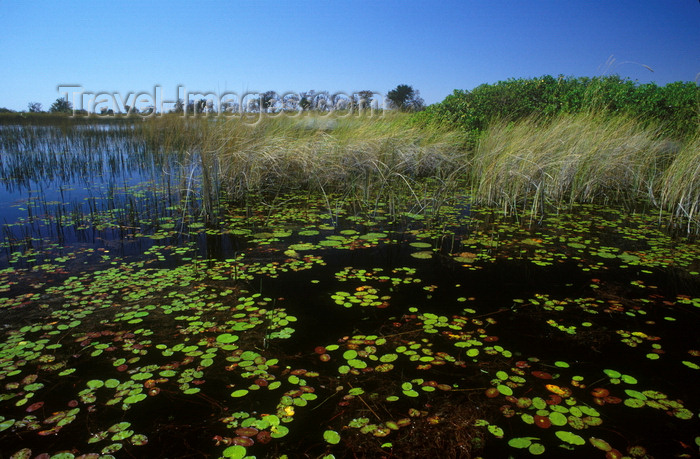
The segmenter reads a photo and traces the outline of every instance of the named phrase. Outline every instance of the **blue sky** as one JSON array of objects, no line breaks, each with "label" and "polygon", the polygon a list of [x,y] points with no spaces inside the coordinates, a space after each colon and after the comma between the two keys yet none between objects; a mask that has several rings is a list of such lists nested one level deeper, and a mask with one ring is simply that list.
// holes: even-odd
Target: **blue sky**
[{"label": "blue sky", "polygon": [[700,73],[700,3],[696,0],[622,0],[434,1],[199,1],[38,1],[0,0],[0,107],[26,111],[29,101],[41,102],[45,110],[60,94],[57,85],[78,84],[86,91],[116,93],[123,97],[132,92],[152,92],[157,84],[164,99],[175,99],[178,85],[192,92],[295,91],[320,90],[348,92],[367,90],[385,93],[402,83],[415,87],[428,104],[440,101],[455,89],[471,89],[480,84],[513,78],[545,75],[589,76],[616,74],[644,83],[652,81],[661,85],[674,81],[696,81]]}]

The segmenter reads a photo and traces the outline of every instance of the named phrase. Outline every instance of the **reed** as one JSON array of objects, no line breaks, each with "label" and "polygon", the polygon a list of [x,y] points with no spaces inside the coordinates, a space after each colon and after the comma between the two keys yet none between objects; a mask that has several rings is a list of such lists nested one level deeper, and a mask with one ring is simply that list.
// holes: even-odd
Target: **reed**
[{"label": "reed", "polygon": [[[425,189],[421,187],[421,194],[415,192],[419,182],[428,178],[446,181],[456,169],[463,167],[466,155],[461,147],[462,137],[457,132],[428,130],[407,126],[405,114],[376,119],[318,116],[291,118],[263,118],[253,125],[238,118],[212,121],[200,132],[201,144],[188,150],[189,157],[195,158],[202,173],[202,185],[220,189],[233,201],[242,201],[252,194],[270,196],[299,191],[337,195],[366,209],[399,194],[409,196],[411,201],[403,207],[405,211],[428,206],[434,196],[425,194]],[[208,192],[204,190],[203,195],[216,195],[216,191]]]},{"label": "reed", "polygon": [[700,227],[700,127],[694,136],[682,144],[674,159],[661,176],[658,186],[661,198],[661,206],[665,209],[671,211],[675,220],[686,223],[688,232],[694,227]]},{"label": "reed", "polygon": [[545,118],[531,116],[517,121],[492,121],[471,150],[471,138],[462,130],[419,125],[404,114],[385,114],[379,117],[338,117],[318,115],[261,117],[254,124],[242,118],[202,117],[198,118],[164,117],[147,120],[139,131],[146,143],[166,154],[177,157],[185,200],[199,205],[203,213],[210,216],[220,212],[221,196],[235,205],[253,198],[268,199],[297,192],[323,194],[330,209],[348,205],[368,213],[383,206],[396,215],[404,212],[436,214],[444,202],[470,196],[474,202],[502,208],[505,213],[538,215],[580,202],[623,205],[632,210],[642,203],[673,211],[676,218],[698,221],[700,206],[700,159],[698,135],[682,144],[665,138],[662,125],[607,111],[591,110],[574,114],[563,113]]},{"label": "reed", "polygon": [[476,199],[487,204],[503,206],[506,211],[517,211],[520,205],[540,212],[548,206],[559,208],[575,202],[635,203],[640,199],[656,200],[655,185],[659,175],[670,159],[669,143],[661,138],[658,130],[641,124],[628,116],[600,116],[593,113],[575,114],[562,114],[549,121],[542,121],[531,117],[515,123],[495,122],[484,133],[474,153],[469,170],[470,184]]}]

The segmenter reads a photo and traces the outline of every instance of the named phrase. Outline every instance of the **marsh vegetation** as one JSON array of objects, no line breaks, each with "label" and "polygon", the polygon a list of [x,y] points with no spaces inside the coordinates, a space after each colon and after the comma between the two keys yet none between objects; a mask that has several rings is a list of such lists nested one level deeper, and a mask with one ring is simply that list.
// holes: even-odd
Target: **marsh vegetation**
[{"label": "marsh vegetation", "polygon": [[[110,123],[0,125],[2,242],[0,256],[0,445],[12,458],[183,457],[506,457],[698,457],[700,445],[699,392],[700,249],[696,241],[700,220],[700,133],[688,127],[681,102],[664,122],[641,110],[635,116],[622,103],[606,109],[585,102],[576,108],[565,95],[593,85],[599,101],[620,101],[604,94],[638,93],[638,85],[543,79],[502,83],[455,95],[420,113],[382,113],[371,117],[348,113],[246,118],[161,116]],[[501,112],[485,113],[480,97],[505,97],[528,87],[530,108],[505,104]],[[684,84],[676,95],[698,90]]]}]

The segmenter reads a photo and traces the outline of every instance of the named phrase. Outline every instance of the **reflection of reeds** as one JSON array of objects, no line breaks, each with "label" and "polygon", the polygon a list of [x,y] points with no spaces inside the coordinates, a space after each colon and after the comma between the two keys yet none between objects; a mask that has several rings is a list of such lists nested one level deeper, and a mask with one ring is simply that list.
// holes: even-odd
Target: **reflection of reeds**
[{"label": "reflection of reeds", "polygon": [[548,204],[558,207],[576,202],[634,203],[643,197],[655,202],[655,184],[660,172],[669,160],[668,142],[664,142],[653,128],[646,128],[630,118],[619,116],[605,118],[587,114],[575,115],[560,115],[550,122],[539,123],[532,118],[512,124],[495,123],[485,132],[475,152],[469,174],[476,199],[492,204],[498,204],[515,211],[522,203],[535,210],[542,210]]}]

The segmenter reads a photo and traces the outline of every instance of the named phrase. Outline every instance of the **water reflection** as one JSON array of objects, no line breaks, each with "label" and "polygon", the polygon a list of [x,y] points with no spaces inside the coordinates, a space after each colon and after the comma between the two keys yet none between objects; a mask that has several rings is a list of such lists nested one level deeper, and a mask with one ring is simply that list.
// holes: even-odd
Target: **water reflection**
[{"label": "water reflection", "polygon": [[134,126],[127,124],[95,125],[59,126],[0,126],[0,214],[3,224],[3,247],[11,252],[54,242],[62,244],[87,243],[127,239],[129,234],[144,230],[144,226],[157,226],[160,220],[177,203],[180,178],[178,155],[163,155],[149,149],[137,133]]}]

